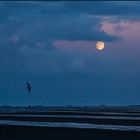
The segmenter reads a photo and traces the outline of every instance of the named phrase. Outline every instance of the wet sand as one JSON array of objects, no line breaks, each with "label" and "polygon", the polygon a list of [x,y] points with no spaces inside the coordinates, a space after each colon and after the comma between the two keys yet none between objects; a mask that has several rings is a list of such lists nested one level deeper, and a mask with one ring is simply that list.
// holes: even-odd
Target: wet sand
[{"label": "wet sand", "polygon": [[64,117],[66,116],[60,117],[54,117],[56,116],[50,117],[38,117],[30,116],[32,117],[24,116],[25,117],[19,116],[13,116],[3,115],[5,116],[0,116],[0,120],[9,120],[24,121],[40,122],[72,122],[83,123],[98,124],[114,125],[123,125],[132,126],[130,125],[136,126],[140,126],[140,120],[136,120],[120,119],[116,119],[100,118],[80,118],[76,117],[78,118]]},{"label": "wet sand", "polygon": [[127,132],[117,131],[105,130],[89,129],[85,129],[67,128],[46,128],[40,127],[14,126],[8,126],[4,125],[3,127],[1,124],[0,129],[0,139],[3,140],[27,140],[25,139],[36,140],[40,139],[43,140],[59,140],[57,139],[64,140],[71,140],[75,139],[84,140],[106,140],[104,139],[111,140],[139,140],[140,138],[140,133],[136,132]]},{"label": "wet sand", "polygon": [[[15,109],[14,111],[9,109],[8,111],[6,110],[0,111],[0,120],[6,120],[28,122],[28,121],[37,122],[78,122],[83,123],[98,124],[115,125],[136,126],[140,126],[140,122],[139,118],[137,119],[139,120],[128,120],[127,121],[127,117],[133,117],[140,117],[140,111],[133,110],[118,110],[114,110],[112,109],[111,111],[107,109],[101,110],[98,109],[94,110],[86,110],[82,109],[74,111],[75,110],[67,110],[67,109],[62,111],[61,109],[51,110],[53,109],[47,110],[38,110],[34,109],[30,110],[26,109],[20,110]],[[83,140],[106,140],[104,139],[111,140],[140,140],[140,131],[129,131],[113,130],[109,129],[109,130],[93,128],[92,129],[88,128],[78,128],[56,127],[51,127],[47,126],[43,127],[39,126],[30,126],[14,125],[0,124],[0,139],[3,140],[27,140],[25,139],[36,140],[40,139],[43,140],[70,140],[74,139]],[[111,116],[115,116],[117,117],[122,116],[126,117],[126,119],[109,119],[105,117],[113,117]],[[106,118],[102,119],[104,118],[86,118],[87,115],[96,116],[96,117],[100,115],[101,116]],[[64,117],[67,116],[75,116],[78,115],[85,116],[85,118],[78,118]],[[48,117],[44,115],[52,115],[52,117]],[[56,115],[63,115],[60,117],[56,117]],[[34,116],[36,115],[41,115],[40,117]]]}]

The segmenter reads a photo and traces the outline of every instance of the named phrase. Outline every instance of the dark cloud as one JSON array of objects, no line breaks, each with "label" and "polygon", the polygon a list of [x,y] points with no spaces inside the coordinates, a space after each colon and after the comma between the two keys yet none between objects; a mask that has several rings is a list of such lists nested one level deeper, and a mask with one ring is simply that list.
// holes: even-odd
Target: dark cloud
[{"label": "dark cloud", "polygon": [[[10,4],[6,4],[5,8],[1,8],[1,13],[6,13],[5,17],[5,24],[9,27],[3,27],[4,29],[9,28],[7,34],[15,34],[20,34],[21,40],[23,37],[23,39],[28,38],[28,40],[26,39],[26,43],[32,35],[32,40],[44,40],[48,39],[52,41],[55,40],[97,40],[102,39],[108,41],[110,41],[118,39],[118,36],[109,35],[101,30],[101,23],[100,25],[101,20],[99,18],[95,17],[93,18],[89,17],[83,13],[76,13],[75,15],[71,14],[75,11],[69,9],[66,5],[62,3],[58,4],[53,4],[49,3],[44,5],[30,4],[20,4],[15,2],[15,3]],[[48,7],[52,7],[49,9],[56,9],[56,7],[59,7],[59,9],[65,9],[63,10],[58,11],[60,12],[45,11],[47,12],[42,13],[42,8],[48,10]],[[65,13],[65,10],[66,10],[70,11]],[[70,4],[71,9],[73,6]]]},{"label": "dark cloud", "polygon": [[109,2],[102,1],[96,2],[98,1],[94,2],[90,1],[91,2],[80,2],[76,1],[78,2],[65,2],[65,4],[64,4],[67,8],[68,9],[70,10],[68,11],[73,11],[74,13],[78,12],[76,13],[83,13],[99,15],[115,16],[128,15],[128,16],[139,15],[140,10],[139,6],[140,8],[140,3],[131,1],[125,2],[119,2],[119,1],[117,2],[113,1],[115,2],[107,1]]}]

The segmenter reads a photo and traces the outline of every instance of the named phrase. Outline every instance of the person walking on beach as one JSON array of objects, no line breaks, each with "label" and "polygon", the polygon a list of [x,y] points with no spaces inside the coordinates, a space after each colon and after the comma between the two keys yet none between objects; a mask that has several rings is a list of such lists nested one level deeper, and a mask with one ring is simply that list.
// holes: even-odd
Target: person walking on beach
[{"label": "person walking on beach", "polygon": [[[31,84],[28,82],[26,82],[26,87],[29,94],[31,91]],[[29,110],[31,109],[31,105],[28,106]]]},{"label": "person walking on beach", "polygon": [[27,82],[26,85],[27,85],[27,89],[30,94],[31,90],[31,84]]}]

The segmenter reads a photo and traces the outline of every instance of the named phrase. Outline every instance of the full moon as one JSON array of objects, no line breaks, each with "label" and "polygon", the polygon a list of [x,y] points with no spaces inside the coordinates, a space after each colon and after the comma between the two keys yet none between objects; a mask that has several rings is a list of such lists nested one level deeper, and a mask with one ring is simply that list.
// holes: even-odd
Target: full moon
[{"label": "full moon", "polygon": [[103,41],[98,41],[96,44],[96,48],[100,51],[104,49],[105,45]]}]

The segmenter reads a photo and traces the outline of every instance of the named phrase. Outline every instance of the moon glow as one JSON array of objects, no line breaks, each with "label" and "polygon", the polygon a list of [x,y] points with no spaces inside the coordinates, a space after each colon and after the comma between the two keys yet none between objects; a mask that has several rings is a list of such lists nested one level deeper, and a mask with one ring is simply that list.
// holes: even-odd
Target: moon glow
[{"label": "moon glow", "polygon": [[103,41],[98,41],[96,44],[97,51],[98,50],[100,51],[104,49],[105,45]]}]

